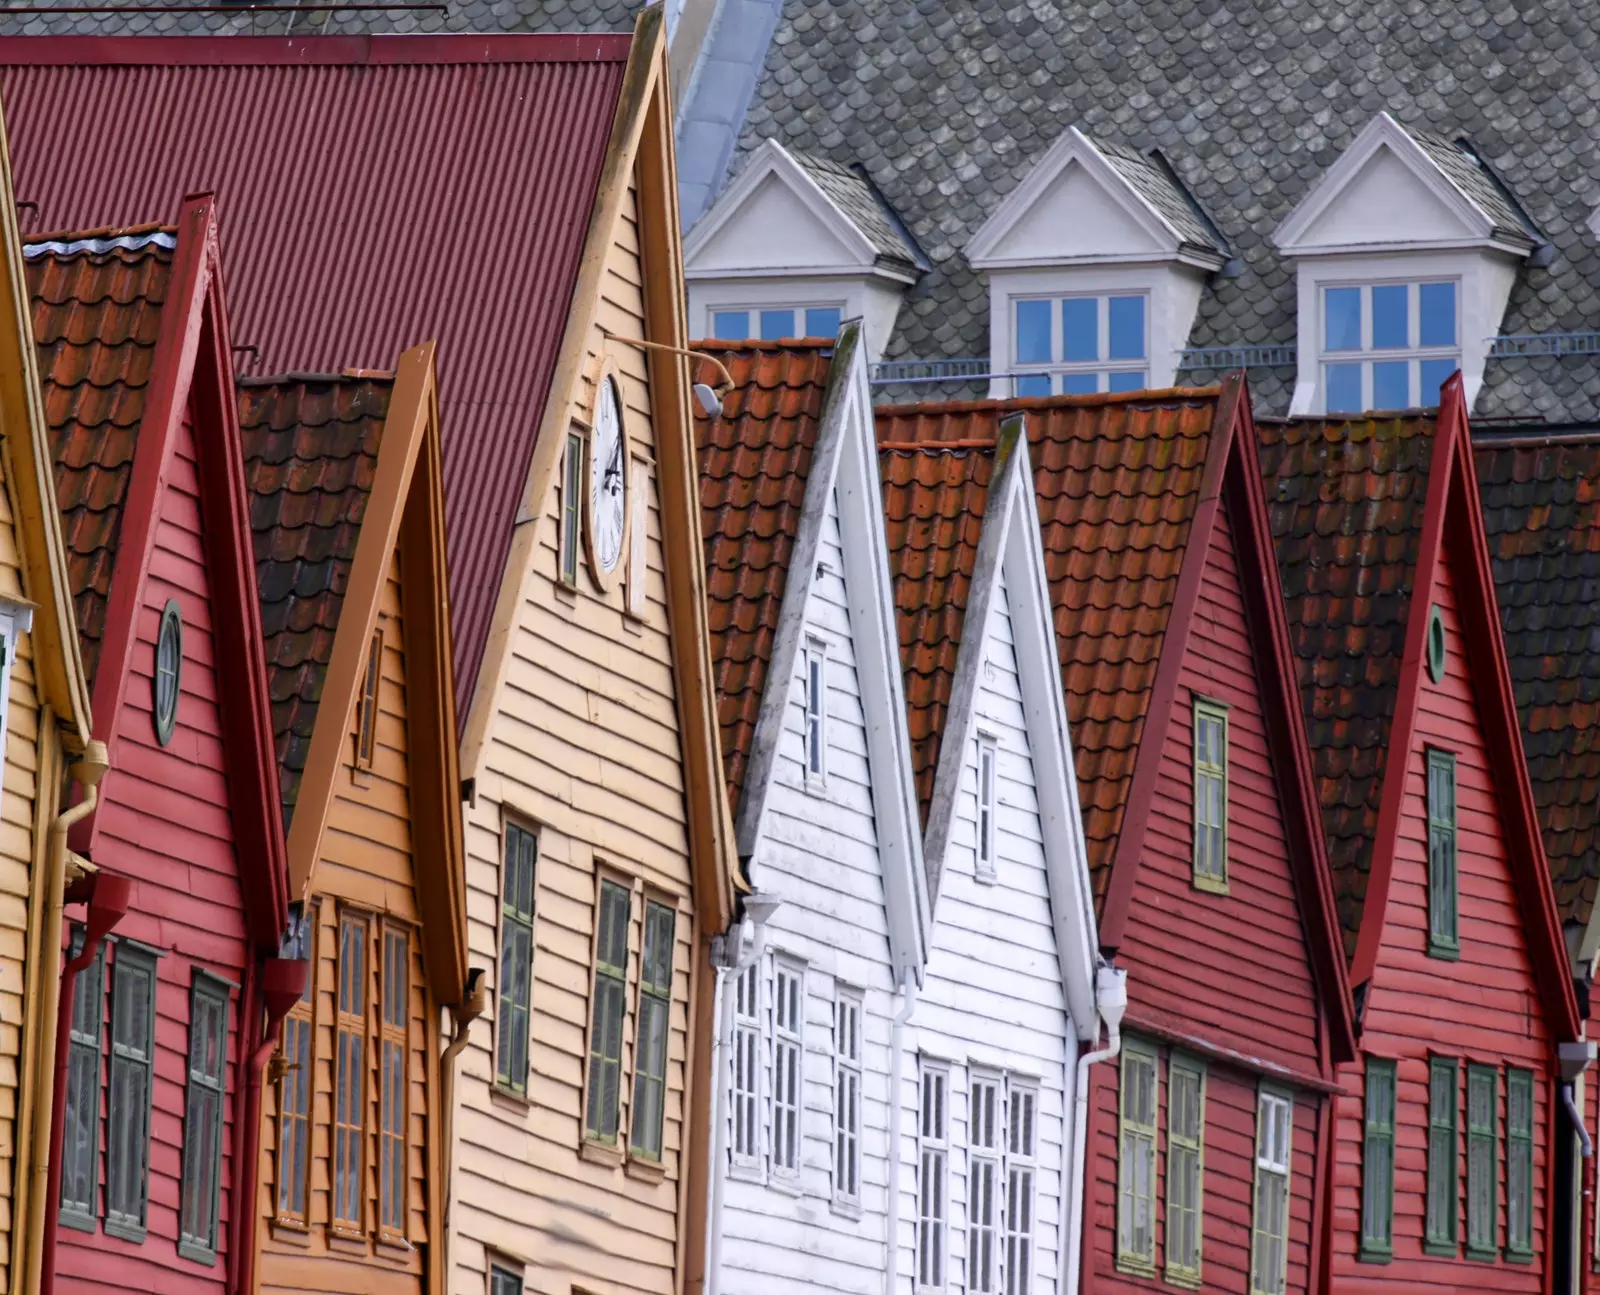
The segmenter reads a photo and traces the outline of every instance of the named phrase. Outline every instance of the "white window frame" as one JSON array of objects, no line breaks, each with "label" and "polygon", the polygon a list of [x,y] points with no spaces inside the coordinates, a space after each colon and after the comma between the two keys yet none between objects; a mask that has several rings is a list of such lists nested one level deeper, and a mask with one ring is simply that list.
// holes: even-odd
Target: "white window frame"
[{"label": "white window frame", "polygon": [[865,1018],[863,993],[858,989],[838,984],[835,988],[833,1032],[833,1153],[832,1202],[835,1208],[858,1214],[861,1204],[863,1113],[862,1087]]},{"label": "white window frame", "polygon": [[[725,301],[707,300],[704,313],[705,327],[704,338],[716,339],[715,324],[716,316],[725,313],[743,312],[753,319],[757,330],[744,339],[721,339],[725,344],[732,345],[739,340],[755,340],[759,338],[759,315],[764,312],[791,311],[795,316],[796,327],[803,324],[806,312],[814,310],[839,310],[841,322],[852,317],[848,301],[841,297],[809,299],[803,292],[792,299],[762,301],[739,297]],[[806,337],[812,335],[803,329],[787,336]]]},{"label": "white window frame", "polygon": [[730,1173],[735,1177],[758,1180],[762,1177],[762,1040],[761,1006],[762,968],[759,959],[748,967],[734,973],[734,983],[728,990],[733,1021],[733,1043],[728,1060]]},{"label": "white window frame", "polygon": [[[1003,1295],[1030,1295],[1037,1268],[1036,1208],[1040,1098],[1037,1084],[1013,1077],[1008,1080],[1006,1094],[1006,1127],[1003,1210],[1004,1230]],[[1028,1119],[1019,1120],[1019,1102],[1028,1105]]]},{"label": "white window frame", "polygon": [[[1263,1084],[1258,1091],[1258,1126],[1252,1203],[1250,1288],[1252,1295],[1286,1295],[1292,1185],[1291,1177],[1294,1127],[1294,1102],[1292,1093]],[[1263,1221],[1263,1188],[1273,1182],[1280,1184],[1282,1193],[1281,1233],[1271,1230],[1271,1220]],[[1274,1271],[1263,1274],[1263,1243],[1276,1243],[1276,1254],[1268,1256]]]},{"label": "white window frame", "polygon": [[[769,1154],[770,1171],[775,1181],[799,1182],[804,1141],[804,1128],[806,977],[806,964],[785,955],[774,958],[772,1005],[772,1078],[769,1108],[770,1149]],[[785,1020],[785,981],[794,985],[794,1019]],[[786,1063],[791,1059],[793,1063],[793,1092],[786,1092],[783,1078]],[[787,1119],[793,1132],[792,1146],[785,1146],[784,1128]]]},{"label": "white window frame", "polygon": [[991,733],[979,732],[976,742],[976,831],[975,874],[980,881],[993,881],[997,879],[998,814],[998,742]]},{"label": "white window frame", "polygon": [[916,1238],[913,1279],[918,1291],[944,1291],[948,1280],[950,1223],[948,1179],[950,1098],[950,1070],[947,1065],[922,1056],[919,1060],[918,1148]]},{"label": "white window frame", "polygon": [[968,1097],[967,1250],[966,1290],[972,1295],[994,1295],[1000,1288],[1004,1254],[1004,1199],[1007,1098],[1004,1076],[976,1069],[969,1074]]},{"label": "white window frame", "polygon": [[[1069,376],[1094,376],[1096,393],[1108,392],[1112,375],[1139,372],[1143,378],[1136,389],[1145,389],[1149,386],[1152,305],[1150,292],[1137,290],[1066,291],[1060,294],[1020,293],[1010,297],[1012,336],[1006,371],[1017,377],[1047,375],[1050,379],[1051,395],[1060,395],[1061,378]],[[1090,360],[1057,359],[1063,348],[1062,301],[1069,300],[1095,300],[1097,320],[1097,358]],[[1110,303],[1111,298],[1138,298],[1143,302],[1143,355],[1140,359],[1115,359],[1110,357]],[[1051,360],[1047,361],[1022,361],[1017,352],[1016,315],[1020,303],[1047,300],[1050,305]]]},{"label": "white window frame", "polygon": [[[1142,1040],[1124,1038],[1118,1090],[1118,1176],[1116,1269],[1152,1278],[1156,1275],[1156,1236],[1159,1188],[1156,1181],[1160,1147],[1161,1065],[1159,1051]],[[1137,1066],[1147,1066],[1151,1073],[1151,1099],[1148,1120],[1130,1117],[1129,1098],[1130,1072]],[[1135,1247],[1135,1220],[1128,1211],[1136,1210],[1141,1200],[1145,1201],[1149,1228],[1147,1251]],[[1146,1190],[1142,1195],[1137,1182],[1139,1166],[1143,1165]]]},{"label": "white window frame", "polygon": [[802,657],[802,768],[805,785],[808,791],[819,793],[826,789],[828,758],[828,645],[823,639],[808,637]]},{"label": "white window frame", "polygon": [[[1316,331],[1319,393],[1323,409],[1327,407],[1326,369],[1333,365],[1361,365],[1362,374],[1362,410],[1375,409],[1373,364],[1406,362],[1408,366],[1408,398],[1405,408],[1437,404],[1437,394],[1421,390],[1420,365],[1427,360],[1453,360],[1459,368],[1462,357],[1462,283],[1460,274],[1420,278],[1411,275],[1345,279],[1329,278],[1318,282]],[[1420,287],[1424,284],[1448,283],[1453,286],[1455,299],[1455,341],[1448,345],[1423,346],[1420,341]],[[1404,347],[1378,349],[1372,343],[1373,320],[1372,294],[1375,287],[1404,287],[1407,291],[1407,343]],[[1326,296],[1330,290],[1356,288],[1360,294],[1360,346],[1355,349],[1334,351],[1328,346]]]}]

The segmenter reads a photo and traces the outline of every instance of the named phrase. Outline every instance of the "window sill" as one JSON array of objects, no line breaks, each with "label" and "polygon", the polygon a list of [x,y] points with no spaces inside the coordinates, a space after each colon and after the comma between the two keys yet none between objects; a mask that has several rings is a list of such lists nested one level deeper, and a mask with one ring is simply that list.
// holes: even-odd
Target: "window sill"
[{"label": "window sill", "polygon": [[107,1217],[103,1226],[106,1235],[136,1244],[143,1244],[147,1235],[147,1228],[138,1224]]},{"label": "window sill", "polygon": [[833,1214],[854,1221],[858,1221],[864,1216],[863,1206],[857,1201],[835,1199],[830,1200],[830,1209]]},{"label": "window sill", "polygon": [[1225,896],[1229,894],[1229,887],[1226,879],[1217,879],[1196,874],[1192,876],[1192,885],[1195,890],[1218,895]]},{"label": "window sill", "polygon": [[786,1196],[796,1199],[802,1199],[806,1194],[798,1175],[781,1174],[773,1173],[768,1181],[768,1187]]},{"label": "window sill", "polygon": [[525,1097],[498,1084],[490,1085],[489,1092],[491,1104],[522,1117],[526,1116],[532,1108],[531,1102]]},{"label": "window sill", "polygon": [[570,583],[559,577],[553,582],[553,591],[558,600],[570,607],[575,607],[578,600],[578,587],[575,582]]},{"label": "window sill", "polygon": [[369,1252],[369,1245],[366,1238],[357,1233],[330,1228],[327,1237],[327,1246],[330,1251],[353,1256],[357,1255],[366,1256]]},{"label": "window sill", "polygon": [[1164,1275],[1164,1279],[1167,1284],[1190,1290],[1200,1290],[1203,1284],[1203,1279],[1201,1273],[1181,1270],[1176,1270],[1169,1268]]},{"label": "window sill", "polygon": [[1530,1265],[1534,1262],[1535,1256],[1531,1251],[1515,1250],[1508,1248],[1503,1253],[1504,1262],[1522,1265]]},{"label": "window sill", "polygon": [[827,784],[826,779],[813,776],[807,776],[804,781],[803,790],[807,795],[817,798],[825,798],[827,793]]},{"label": "window sill", "polygon": [[1150,1278],[1154,1279],[1157,1275],[1157,1270],[1153,1262],[1147,1263],[1125,1257],[1119,1257],[1115,1262],[1115,1267],[1118,1272],[1128,1275]]},{"label": "window sill", "polygon": [[1476,1262],[1493,1263],[1497,1261],[1499,1257],[1498,1253],[1493,1249],[1475,1249],[1469,1246],[1465,1252],[1465,1259]]},{"label": "window sill", "polygon": [[383,1236],[376,1241],[374,1249],[377,1257],[398,1263],[407,1263],[416,1252],[416,1248],[406,1240],[398,1236]]},{"label": "window sill", "polygon": [[1391,1250],[1362,1247],[1358,1249],[1357,1261],[1362,1263],[1379,1264],[1388,1264],[1392,1262],[1393,1255]]},{"label": "window sill", "polygon": [[581,1142],[579,1151],[580,1159],[614,1168],[622,1166],[627,1156],[620,1146],[603,1143],[587,1138]]},{"label": "window sill", "polygon": [[1430,939],[1427,949],[1427,955],[1431,958],[1447,961],[1459,961],[1460,955],[1459,945],[1453,945],[1437,942]]},{"label": "window sill", "polygon": [[209,1267],[215,1267],[217,1262],[217,1256],[214,1250],[188,1240],[180,1240],[176,1249],[180,1258]]},{"label": "window sill", "polygon": [[748,1183],[761,1184],[767,1181],[766,1176],[761,1167],[757,1165],[730,1164],[728,1170],[728,1177],[733,1180]]},{"label": "window sill", "polygon": [[98,1222],[92,1215],[70,1211],[63,1208],[59,1214],[59,1221],[62,1226],[75,1230],[94,1234],[98,1229]]},{"label": "window sill", "polygon": [[659,1183],[664,1180],[666,1173],[664,1165],[659,1161],[636,1155],[630,1154],[625,1161],[624,1168],[628,1176],[652,1184]]},{"label": "window sill", "polygon": [[1439,1257],[1458,1258],[1460,1253],[1459,1245],[1455,1242],[1443,1241],[1425,1241],[1422,1248],[1424,1253],[1431,1256]]},{"label": "window sill", "polygon": [[994,886],[998,881],[996,870],[980,865],[974,868],[974,881],[981,885]]},{"label": "window sill", "polygon": [[305,1225],[291,1220],[279,1219],[269,1223],[269,1235],[273,1241],[304,1249],[310,1249],[312,1243],[309,1232]]}]

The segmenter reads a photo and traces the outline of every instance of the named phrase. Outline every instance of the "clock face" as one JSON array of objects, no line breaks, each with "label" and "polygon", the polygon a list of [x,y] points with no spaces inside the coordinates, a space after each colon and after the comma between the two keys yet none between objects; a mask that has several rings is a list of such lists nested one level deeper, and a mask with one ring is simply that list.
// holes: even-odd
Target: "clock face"
[{"label": "clock face", "polygon": [[614,572],[622,557],[626,512],[627,466],[623,430],[620,394],[615,378],[608,375],[603,381],[595,413],[590,442],[590,557],[598,573],[605,577]]}]

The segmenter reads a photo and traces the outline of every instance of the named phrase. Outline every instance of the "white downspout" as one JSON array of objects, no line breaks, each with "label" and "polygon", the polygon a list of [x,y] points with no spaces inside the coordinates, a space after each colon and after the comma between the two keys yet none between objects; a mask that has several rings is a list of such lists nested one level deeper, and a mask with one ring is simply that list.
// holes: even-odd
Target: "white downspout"
[{"label": "white downspout", "polygon": [[898,1276],[898,1231],[900,1212],[901,1134],[903,1062],[903,1030],[915,1009],[918,991],[912,972],[908,971],[901,987],[902,1007],[892,1021],[892,1038],[889,1149],[889,1187],[885,1295],[896,1295]]},{"label": "white downspout", "polygon": [[1080,1055],[1077,1062],[1074,1095],[1073,1139],[1071,1145],[1070,1183],[1063,1225],[1066,1240],[1058,1295],[1076,1295],[1079,1290],[1083,1231],[1083,1199],[1086,1168],[1086,1143],[1089,1102],[1089,1068],[1096,1063],[1114,1058],[1120,1053],[1120,1023],[1126,1008],[1126,971],[1103,963],[1096,973],[1096,1010],[1107,1031],[1106,1048]]}]

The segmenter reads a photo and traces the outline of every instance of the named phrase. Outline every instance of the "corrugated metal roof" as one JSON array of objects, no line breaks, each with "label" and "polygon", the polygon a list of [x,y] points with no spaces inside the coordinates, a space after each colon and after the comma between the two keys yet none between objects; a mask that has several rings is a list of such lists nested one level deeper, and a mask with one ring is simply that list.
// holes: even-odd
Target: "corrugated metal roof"
[{"label": "corrugated metal roof", "polygon": [[18,196],[29,232],[127,225],[156,216],[175,217],[186,193],[217,195],[235,342],[244,372],[334,371],[353,366],[386,370],[411,345],[437,338],[458,708],[465,718],[479,668],[525,476],[556,361],[631,40],[630,36],[369,37],[365,38],[56,38],[0,42],[0,67]]}]

